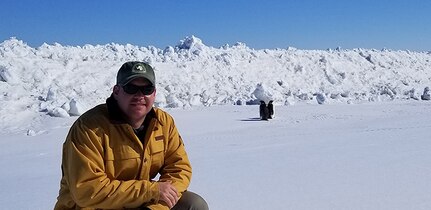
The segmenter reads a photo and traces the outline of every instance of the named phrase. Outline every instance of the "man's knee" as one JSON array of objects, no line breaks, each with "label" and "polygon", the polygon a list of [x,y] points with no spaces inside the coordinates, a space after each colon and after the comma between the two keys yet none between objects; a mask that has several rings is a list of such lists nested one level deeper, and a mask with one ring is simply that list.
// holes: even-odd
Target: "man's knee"
[{"label": "man's knee", "polygon": [[172,209],[175,210],[208,210],[209,208],[207,203],[202,197],[195,193],[189,191],[185,191],[182,195],[182,196],[178,202]]}]

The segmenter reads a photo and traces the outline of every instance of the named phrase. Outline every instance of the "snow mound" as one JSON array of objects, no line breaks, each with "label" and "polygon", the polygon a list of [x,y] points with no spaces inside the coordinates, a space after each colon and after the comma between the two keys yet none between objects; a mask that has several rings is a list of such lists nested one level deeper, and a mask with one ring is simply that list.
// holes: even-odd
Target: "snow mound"
[{"label": "snow mound", "polygon": [[32,119],[46,115],[60,117],[80,115],[87,109],[104,102],[111,93],[119,67],[126,61],[135,60],[147,62],[154,66],[157,79],[157,97],[154,105],[159,107],[180,108],[229,104],[241,105],[273,100],[275,105],[292,105],[298,103],[322,104],[331,103],[354,103],[402,100],[430,100],[430,91],[416,92],[430,86],[431,70],[431,53],[421,52],[366,49],[302,50],[290,47],[286,49],[269,49],[257,50],[249,48],[245,43],[226,44],[219,48],[207,46],[198,37],[189,36],[182,39],[175,47],[169,46],[162,50],[152,46],[144,47],[127,44],[123,45],[112,43],[104,45],[64,46],[58,43],[42,45],[36,48],[29,47],[24,41],[13,38],[0,43],[0,126],[21,124],[13,118],[28,117]]}]

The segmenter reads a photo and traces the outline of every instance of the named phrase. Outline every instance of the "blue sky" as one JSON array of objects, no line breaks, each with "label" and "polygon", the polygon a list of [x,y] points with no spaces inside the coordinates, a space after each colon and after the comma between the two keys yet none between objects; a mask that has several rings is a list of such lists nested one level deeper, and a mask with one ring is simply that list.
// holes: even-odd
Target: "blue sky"
[{"label": "blue sky", "polygon": [[44,43],[52,44],[56,42],[65,45],[105,44],[109,43],[130,44],[141,46],[152,45],[162,49],[168,46],[174,46],[186,36],[194,35],[202,39],[207,46],[219,47],[225,44],[246,43],[249,47],[257,49],[267,49],[294,47],[301,49],[323,49],[340,47],[345,49],[360,48],[391,49],[398,50],[431,51],[431,0],[365,0],[359,1],[325,0],[219,0],[215,1],[199,0],[171,0],[167,1],[157,0],[124,0],[120,1],[108,0],[67,0],[0,0],[0,42],[12,37],[16,37],[33,47],[37,47]]}]

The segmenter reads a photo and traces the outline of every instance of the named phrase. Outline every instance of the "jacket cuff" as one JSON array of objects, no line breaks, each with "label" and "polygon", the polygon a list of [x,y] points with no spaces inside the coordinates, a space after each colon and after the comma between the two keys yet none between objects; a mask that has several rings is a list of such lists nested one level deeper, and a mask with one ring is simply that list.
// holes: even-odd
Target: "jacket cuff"
[{"label": "jacket cuff", "polygon": [[157,182],[152,182],[151,187],[150,185],[150,190],[149,194],[151,195],[151,201],[154,203],[159,203],[160,194],[159,187],[159,183]]}]

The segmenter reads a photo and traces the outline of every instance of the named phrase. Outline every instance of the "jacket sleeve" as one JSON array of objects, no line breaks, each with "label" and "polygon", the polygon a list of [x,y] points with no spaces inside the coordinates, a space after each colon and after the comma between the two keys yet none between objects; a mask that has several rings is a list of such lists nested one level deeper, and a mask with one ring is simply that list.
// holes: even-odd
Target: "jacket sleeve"
[{"label": "jacket sleeve", "polygon": [[165,135],[168,136],[167,142],[167,146],[164,165],[161,171],[160,175],[160,181],[165,181],[170,180],[177,189],[179,193],[186,191],[190,183],[192,174],[192,170],[183,142],[173,121],[171,118],[169,125],[168,134]]},{"label": "jacket sleeve", "polygon": [[98,133],[97,129],[90,129],[81,123],[75,123],[72,127],[65,142],[64,147],[63,168],[66,179],[70,188],[71,196],[78,206],[105,209],[128,208],[138,207],[144,203],[152,201],[156,203],[159,196],[158,183],[145,180],[128,180],[126,181],[110,179],[105,172],[104,155],[102,140],[103,142],[103,132]]}]

